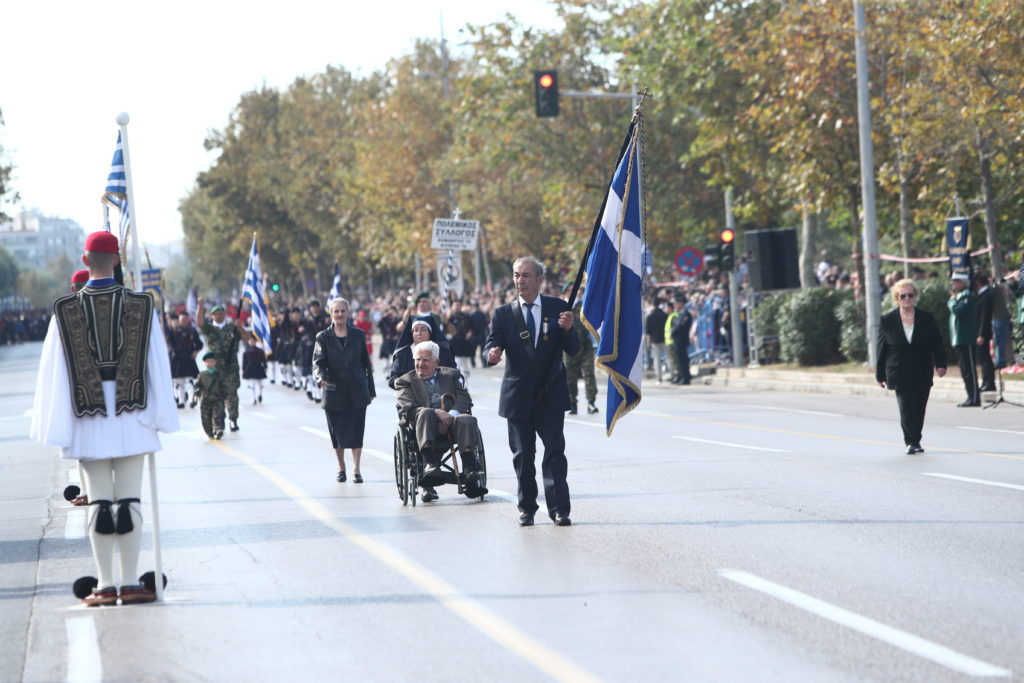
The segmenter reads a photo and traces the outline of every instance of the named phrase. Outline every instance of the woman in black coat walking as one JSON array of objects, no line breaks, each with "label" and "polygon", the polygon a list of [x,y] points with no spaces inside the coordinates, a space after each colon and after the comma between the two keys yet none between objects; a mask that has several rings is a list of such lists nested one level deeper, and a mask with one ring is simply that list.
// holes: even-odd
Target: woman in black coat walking
[{"label": "woman in black coat walking", "polygon": [[372,373],[372,363],[368,354],[364,332],[352,324],[349,318],[350,305],[347,300],[339,298],[330,302],[332,325],[316,334],[313,356],[313,371],[315,380],[323,390],[323,405],[333,446],[337,457],[339,467],[337,482],[346,482],[345,449],[351,449],[354,469],[353,482],[362,483],[360,463],[364,432],[366,407],[376,397]]},{"label": "woman in black coat walking", "polygon": [[891,291],[898,308],[881,317],[878,337],[876,379],[883,388],[895,390],[907,454],[924,452],[920,442],[927,403],[934,374],[944,377],[947,366],[943,340],[934,317],[929,313],[915,306],[919,292],[912,279],[903,279],[894,284]]}]

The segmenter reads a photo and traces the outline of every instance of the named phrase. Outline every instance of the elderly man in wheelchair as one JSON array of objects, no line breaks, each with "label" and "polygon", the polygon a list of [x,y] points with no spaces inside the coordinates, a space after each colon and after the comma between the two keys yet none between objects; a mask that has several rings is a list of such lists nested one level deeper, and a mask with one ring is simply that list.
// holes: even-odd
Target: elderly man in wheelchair
[{"label": "elderly man in wheelchair", "polygon": [[[418,455],[406,454],[405,470],[412,469],[414,474],[411,484],[403,491],[402,481],[398,482],[401,496],[411,495],[415,505],[415,485],[423,487],[422,502],[432,502],[439,498],[434,486],[445,483],[457,483],[459,492],[470,498],[483,497],[487,492],[483,446],[476,418],[470,414],[472,402],[459,369],[439,366],[440,349],[434,341],[422,341],[413,347],[414,370],[395,379],[394,386],[397,393],[397,406],[400,418],[400,442],[396,440],[396,446],[414,445]],[[396,475],[399,467],[400,453],[396,447]],[[461,473],[455,457],[456,452],[461,460]],[[404,430],[414,430],[414,435]]]}]

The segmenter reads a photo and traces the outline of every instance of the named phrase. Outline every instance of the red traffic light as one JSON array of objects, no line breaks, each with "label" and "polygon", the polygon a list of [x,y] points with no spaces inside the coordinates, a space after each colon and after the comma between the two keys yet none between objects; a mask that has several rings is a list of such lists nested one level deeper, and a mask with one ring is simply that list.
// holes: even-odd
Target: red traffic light
[{"label": "red traffic light", "polygon": [[554,81],[553,77],[549,74],[546,73],[540,76],[539,82],[540,86],[544,88],[549,88],[553,85]]},{"label": "red traffic light", "polygon": [[728,228],[721,231],[720,238],[721,242],[725,244],[729,244],[733,242],[735,238],[735,230]]}]

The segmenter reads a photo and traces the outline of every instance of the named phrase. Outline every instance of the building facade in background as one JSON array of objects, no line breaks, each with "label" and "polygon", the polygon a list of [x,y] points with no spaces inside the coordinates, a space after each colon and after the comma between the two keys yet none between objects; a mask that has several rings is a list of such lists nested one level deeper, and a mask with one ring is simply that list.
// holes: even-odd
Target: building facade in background
[{"label": "building facade in background", "polygon": [[38,209],[22,209],[11,221],[0,223],[0,245],[13,255],[22,269],[42,270],[51,262],[62,255],[67,255],[72,263],[77,263],[84,247],[86,234],[83,228],[73,220],[43,215]]}]

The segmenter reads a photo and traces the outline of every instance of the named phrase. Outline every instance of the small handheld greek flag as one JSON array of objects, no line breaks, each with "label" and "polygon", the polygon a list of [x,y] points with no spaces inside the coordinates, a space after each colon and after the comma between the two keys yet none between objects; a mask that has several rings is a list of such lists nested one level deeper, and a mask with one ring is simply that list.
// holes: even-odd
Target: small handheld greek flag
[{"label": "small handheld greek flag", "polygon": [[242,298],[250,303],[251,309],[251,331],[258,345],[268,357],[272,354],[271,339],[271,326],[267,303],[264,291],[256,236],[254,235],[244,281]]},{"label": "small handheld greek flag", "polygon": [[340,298],[341,280],[341,273],[339,264],[336,261],[334,268],[334,273],[332,287],[328,296],[328,304],[336,298]]}]

